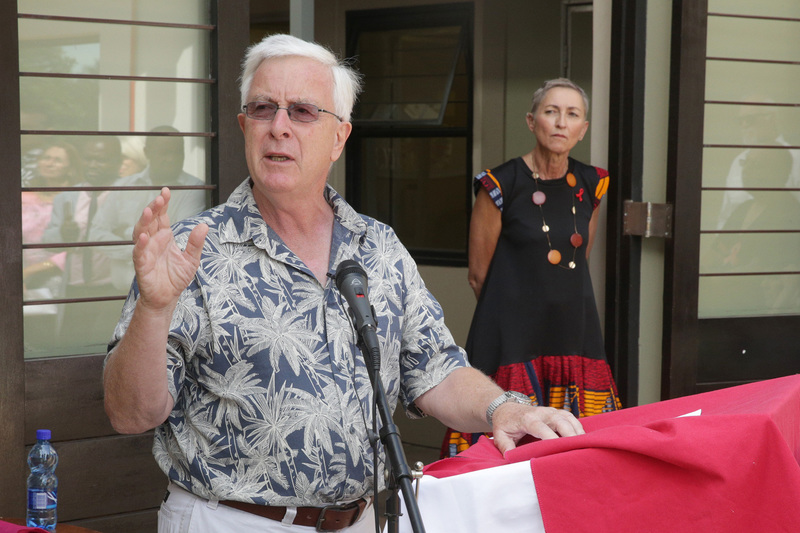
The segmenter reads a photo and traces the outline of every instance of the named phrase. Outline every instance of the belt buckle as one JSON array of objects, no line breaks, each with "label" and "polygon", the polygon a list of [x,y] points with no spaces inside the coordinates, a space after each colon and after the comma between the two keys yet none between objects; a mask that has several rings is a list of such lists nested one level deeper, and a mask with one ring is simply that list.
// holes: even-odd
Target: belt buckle
[{"label": "belt buckle", "polygon": [[[356,501],[345,504],[324,506],[320,511],[316,526],[316,531],[321,532],[325,532],[336,531],[353,525],[357,521],[360,516],[360,512],[358,511],[359,505],[359,501]],[[357,511],[354,515],[350,523],[334,529],[324,529],[323,524],[325,520],[325,516],[328,511],[348,511],[356,508]]]}]

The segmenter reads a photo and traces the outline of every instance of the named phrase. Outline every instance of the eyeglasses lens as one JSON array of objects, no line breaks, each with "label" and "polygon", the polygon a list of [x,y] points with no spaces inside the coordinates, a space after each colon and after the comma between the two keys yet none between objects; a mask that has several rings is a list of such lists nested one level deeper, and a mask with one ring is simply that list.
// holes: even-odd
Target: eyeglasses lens
[{"label": "eyeglasses lens", "polygon": [[293,104],[286,108],[282,108],[271,102],[251,102],[245,105],[245,112],[248,117],[259,120],[273,120],[279,109],[286,109],[290,119],[296,122],[313,122],[319,119],[319,114],[320,110],[312,104]]},{"label": "eyeglasses lens", "polygon": [[317,107],[311,104],[293,104],[288,111],[291,119],[301,122],[311,122],[319,119],[319,111]]}]

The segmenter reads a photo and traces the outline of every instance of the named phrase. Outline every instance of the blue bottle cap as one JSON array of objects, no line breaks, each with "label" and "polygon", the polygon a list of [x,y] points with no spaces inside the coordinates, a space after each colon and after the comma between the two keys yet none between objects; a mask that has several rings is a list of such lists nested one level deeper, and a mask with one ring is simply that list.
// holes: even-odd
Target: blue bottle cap
[{"label": "blue bottle cap", "polygon": [[37,440],[50,440],[51,438],[51,430],[47,429],[40,429],[36,431],[36,436]]}]

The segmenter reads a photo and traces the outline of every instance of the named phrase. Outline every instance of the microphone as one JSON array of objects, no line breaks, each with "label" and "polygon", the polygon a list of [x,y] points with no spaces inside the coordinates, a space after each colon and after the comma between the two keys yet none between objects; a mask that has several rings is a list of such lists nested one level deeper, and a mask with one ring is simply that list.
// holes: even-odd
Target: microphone
[{"label": "microphone", "polygon": [[349,306],[351,315],[355,323],[356,330],[365,349],[365,355],[372,358],[372,364],[377,369],[380,364],[380,350],[376,331],[377,325],[372,308],[369,302],[367,277],[363,268],[355,260],[346,260],[340,263],[334,276],[336,285]]}]

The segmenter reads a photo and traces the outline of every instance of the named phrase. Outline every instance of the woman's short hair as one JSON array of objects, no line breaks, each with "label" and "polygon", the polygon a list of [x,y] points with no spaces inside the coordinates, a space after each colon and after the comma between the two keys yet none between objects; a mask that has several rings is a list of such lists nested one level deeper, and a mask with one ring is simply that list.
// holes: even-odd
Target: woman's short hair
[{"label": "woman's short hair", "polygon": [[346,62],[339,59],[333,52],[319,44],[306,41],[290,35],[282,34],[276,34],[267,37],[248,48],[242,66],[242,74],[240,79],[241,101],[242,107],[246,104],[250,88],[256,71],[264,60],[290,56],[298,56],[313,59],[330,68],[333,81],[333,96],[335,111],[345,121],[349,121],[356,98],[361,88],[361,75]]},{"label": "woman's short hair", "polygon": [[530,113],[535,115],[538,108],[547,93],[554,88],[568,88],[577,91],[582,97],[584,104],[584,112],[586,116],[588,116],[589,108],[589,99],[585,91],[578,85],[574,82],[566,78],[557,78],[555,79],[547,80],[540,88],[536,90],[532,98],[532,103]]}]

